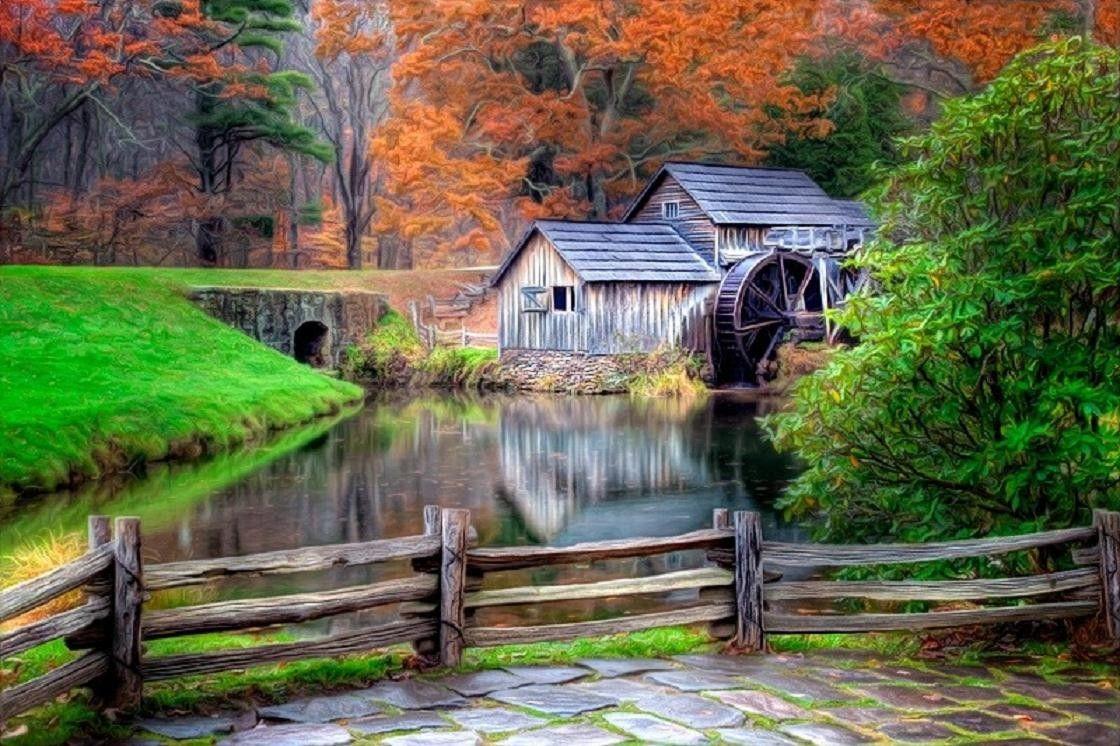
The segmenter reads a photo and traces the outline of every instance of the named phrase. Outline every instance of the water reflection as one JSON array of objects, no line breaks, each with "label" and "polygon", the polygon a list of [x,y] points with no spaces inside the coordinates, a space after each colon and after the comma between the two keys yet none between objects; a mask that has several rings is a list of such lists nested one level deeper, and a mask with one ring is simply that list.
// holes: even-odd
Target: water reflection
[{"label": "water reflection", "polygon": [[285,436],[268,448],[225,456],[202,465],[158,470],[124,485],[101,485],[76,494],[61,494],[21,504],[2,516],[6,539],[0,548],[54,530],[82,531],[87,512],[140,514],[150,561],[238,554],[304,545],[363,540],[417,532],[424,504],[469,508],[483,544],[495,545],[531,542],[562,544],[605,538],[678,533],[708,525],[713,507],[761,509],[772,532],[784,530],[770,506],[796,470],[790,460],[775,453],[759,435],[754,402],[723,393],[700,403],[671,400],[636,401],[623,397],[469,397],[434,395],[374,402],[351,418]]},{"label": "water reflection", "polygon": [[[141,515],[146,562],[242,554],[300,546],[418,534],[424,504],[469,508],[482,545],[547,542],[560,545],[596,539],[680,533],[709,525],[713,507],[763,511],[767,536],[790,536],[771,507],[796,467],[765,444],[755,423],[756,405],[735,395],[722,394],[694,403],[671,400],[634,401],[624,397],[467,397],[435,395],[378,400],[348,419],[285,436],[266,449],[225,456],[205,464],[153,472],[130,483],[26,502],[2,517],[4,532],[0,550],[50,531],[83,531],[87,512]],[[250,580],[229,588],[232,595],[289,592],[372,579],[370,568],[344,568],[321,577],[303,575]],[[688,560],[667,558],[619,563],[602,571],[614,574],[643,574],[683,566]],[[555,580],[589,576],[589,568],[543,571]],[[506,584],[549,578],[510,578]]]}]

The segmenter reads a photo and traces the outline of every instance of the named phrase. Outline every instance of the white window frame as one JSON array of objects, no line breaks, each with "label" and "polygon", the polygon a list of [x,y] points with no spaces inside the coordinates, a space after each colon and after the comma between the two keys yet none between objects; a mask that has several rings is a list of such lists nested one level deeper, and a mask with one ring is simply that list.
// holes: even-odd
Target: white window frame
[{"label": "white window frame", "polygon": [[680,209],[681,203],[675,199],[671,201],[666,201],[661,203],[661,210],[662,218],[668,220],[677,220],[680,216]]}]

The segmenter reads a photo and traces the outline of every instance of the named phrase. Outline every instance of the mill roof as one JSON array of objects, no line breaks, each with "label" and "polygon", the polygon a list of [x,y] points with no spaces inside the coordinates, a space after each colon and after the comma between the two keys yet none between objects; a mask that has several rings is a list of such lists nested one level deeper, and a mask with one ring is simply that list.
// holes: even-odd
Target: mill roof
[{"label": "mill roof", "polygon": [[530,239],[537,233],[544,235],[567,263],[585,282],[625,281],[654,282],[718,282],[721,276],[707,264],[690,244],[670,225],[655,223],[611,223],[540,220],[534,225],[508,255],[492,279],[492,283],[497,283]]},{"label": "mill roof", "polygon": [[791,225],[814,226],[829,225],[872,226],[862,205],[848,200],[834,200],[804,172],[795,169],[670,162],[664,164],[631,205],[624,219],[629,221],[665,177],[670,175],[691,196],[714,223],[765,226],[784,226]]}]

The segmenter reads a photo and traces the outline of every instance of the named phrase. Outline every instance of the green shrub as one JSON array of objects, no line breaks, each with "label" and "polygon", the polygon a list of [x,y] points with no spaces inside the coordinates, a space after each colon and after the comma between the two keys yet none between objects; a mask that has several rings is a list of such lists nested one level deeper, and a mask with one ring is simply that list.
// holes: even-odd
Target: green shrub
[{"label": "green shrub", "polygon": [[390,310],[381,318],[376,329],[368,335],[362,345],[348,349],[343,371],[346,378],[380,386],[401,385],[408,382],[415,366],[424,356],[424,347],[411,323],[398,312]]},{"label": "green shrub", "polygon": [[491,388],[499,383],[498,377],[499,371],[498,352],[495,348],[453,347],[437,347],[417,364],[414,382],[425,385],[453,388]]},{"label": "green shrub", "polygon": [[1015,533],[1089,523],[1091,506],[1120,506],[1120,292],[1116,291],[1120,268],[1120,97],[1120,52],[1072,39],[1050,42],[1019,57],[979,95],[950,102],[930,133],[901,143],[907,163],[893,171],[875,198],[882,223],[879,237],[857,261],[871,271],[877,290],[853,297],[836,318],[861,340],[856,347],[836,352],[823,369],[796,384],[792,409],[765,421],[779,448],[798,452],[808,468],[792,485],[782,503],[792,516],[819,518],[816,537],[834,540],[926,540]]},{"label": "green shrub", "polygon": [[657,398],[670,397],[693,398],[707,395],[708,389],[701,378],[703,364],[701,359],[690,353],[677,349],[665,349],[646,354],[622,356],[623,389],[633,396]]}]

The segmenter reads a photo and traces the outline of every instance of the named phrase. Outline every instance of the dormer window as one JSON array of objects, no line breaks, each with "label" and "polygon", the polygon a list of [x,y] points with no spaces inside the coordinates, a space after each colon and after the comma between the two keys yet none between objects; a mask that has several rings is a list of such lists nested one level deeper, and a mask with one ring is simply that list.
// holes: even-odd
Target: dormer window
[{"label": "dormer window", "polygon": [[662,203],[662,218],[668,220],[675,220],[679,218],[680,208],[680,201],[667,201]]}]

